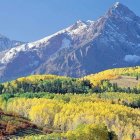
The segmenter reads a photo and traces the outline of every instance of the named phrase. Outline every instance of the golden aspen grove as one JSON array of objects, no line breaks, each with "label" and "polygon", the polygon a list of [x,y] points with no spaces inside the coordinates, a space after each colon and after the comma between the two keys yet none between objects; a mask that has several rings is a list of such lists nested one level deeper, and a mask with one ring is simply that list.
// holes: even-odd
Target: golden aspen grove
[{"label": "golden aspen grove", "polygon": [[[27,119],[27,123],[26,127],[23,127],[23,123],[19,124],[19,128],[11,127],[7,121],[4,133],[9,137],[13,139],[17,138],[17,135],[19,140],[135,140],[140,138],[140,100],[139,79],[140,67],[132,67],[130,68],[124,68],[108,70],[92,75],[87,76],[83,78],[74,78],[51,75],[35,75],[27,77],[23,77],[10,82],[2,83],[0,86],[0,108],[3,112],[13,115],[10,117],[15,117]],[[132,88],[128,87],[123,88],[118,86],[117,83],[113,84],[111,82],[112,79],[117,79],[121,77],[128,76],[136,80],[136,86]],[[22,135],[19,134],[21,130],[28,129],[33,130],[39,131],[37,133],[33,131]],[[6,122],[6,117],[2,120]],[[10,137],[11,134],[16,136]],[[0,135],[3,136],[2,133],[1,131]],[[6,133],[10,131],[10,134]]]}]

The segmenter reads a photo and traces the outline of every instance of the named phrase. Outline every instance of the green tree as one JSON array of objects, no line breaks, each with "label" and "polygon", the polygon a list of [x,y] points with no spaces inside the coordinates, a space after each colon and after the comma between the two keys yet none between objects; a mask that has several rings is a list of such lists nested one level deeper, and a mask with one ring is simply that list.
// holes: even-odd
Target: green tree
[{"label": "green tree", "polygon": [[2,94],[4,87],[4,85],[0,84],[0,94]]}]

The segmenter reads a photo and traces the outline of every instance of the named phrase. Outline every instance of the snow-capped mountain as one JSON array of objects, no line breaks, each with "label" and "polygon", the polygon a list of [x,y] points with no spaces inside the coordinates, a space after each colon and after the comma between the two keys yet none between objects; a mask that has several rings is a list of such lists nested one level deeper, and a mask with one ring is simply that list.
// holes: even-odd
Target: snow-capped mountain
[{"label": "snow-capped mountain", "polygon": [[22,44],[23,44],[23,42],[14,40],[11,40],[5,36],[0,34],[0,52],[11,48],[17,46],[18,46]]},{"label": "snow-capped mountain", "polygon": [[66,75],[76,77],[81,77],[81,76],[101,71],[107,69],[116,67],[120,67],[133,66],[140,65],[140,17],[137,16],[130,10],[125,6],[117,2],[107,12],[107,13],[96,21],[78,21],[74,24],[67,28],[56,33],[52,35],[32,43],[28,43],[18,46],[6,51],[2,56],[0,53],[0,72],[1,80],[7,80],[12,79],[30,74],[41,73],[41,74],[48,73],[62,75]]}]

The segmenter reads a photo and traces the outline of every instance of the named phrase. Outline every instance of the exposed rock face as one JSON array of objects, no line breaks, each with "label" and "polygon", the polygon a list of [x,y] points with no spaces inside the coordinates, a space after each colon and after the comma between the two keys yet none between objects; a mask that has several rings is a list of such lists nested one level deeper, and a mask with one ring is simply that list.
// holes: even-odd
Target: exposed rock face
[{"label": "exposed rock face", "polygon": [[123,5],[119,3],[117,3],[111,7],[105,15],[96,21],[89,21],[85,22],[81,21],[78,21],[73,25],[65,29],[43,39],[35,42],[29,43],[15,47],[5,52],[0,54],[1,61],[0,62],[0,72],[1,80],[8,80],[13,79],[18,77],[36,73],[42,74],[47,73],[77,77],[101,71],[106,69],[118,67],[135,66],[140,64],[140,17],[136,16],[133,12]]}]

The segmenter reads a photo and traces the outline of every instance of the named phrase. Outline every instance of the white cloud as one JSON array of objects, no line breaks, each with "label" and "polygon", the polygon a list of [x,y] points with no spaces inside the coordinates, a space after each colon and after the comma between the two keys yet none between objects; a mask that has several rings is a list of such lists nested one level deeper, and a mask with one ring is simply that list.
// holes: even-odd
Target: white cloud
[{"label": "white cloud", "polygon": [[140,56],[134,55],[126,55],[124,59],[126,62],[138,63],[136,62],[140,61]]}]

